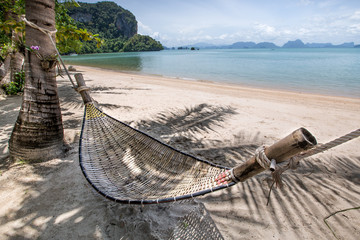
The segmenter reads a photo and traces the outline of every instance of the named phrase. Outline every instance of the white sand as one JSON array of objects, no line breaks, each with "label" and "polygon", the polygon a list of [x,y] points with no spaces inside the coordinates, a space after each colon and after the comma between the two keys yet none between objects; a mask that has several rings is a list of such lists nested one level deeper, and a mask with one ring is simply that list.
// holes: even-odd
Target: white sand
[{"label": "white sand", "polygon": [[[83,110],[80,96],[71,89],[68,80],[59,78],[59,86],[66,137],[68,142],[74,147],[67,157],[32,165],[9,162],[7,143],[21,103],[21,97],[9,97],[0,101],[0,239],[168,239],[173,233],[177,233],[185,217],[190,217],[195,221],[206,220],[226,239],[336,239],[322,220],[333,212],[349,208],[359,207],[360,191],[360,156],[358,139],[302,162],[299,169],[285,173],[283,189],[273,189],[268,207],[266,203],[269,190],[269,173],[263,173],[229,189],[206,195],[195,200],[181,203],[147,206],[131,206],[115,204],[103,198],[93,191],[84,178],[78,166],[77,147]],[[258,146],[271,144],[300,127],[306,127],[321,144],[360,127],[360,99],[355,99],[246,88],[234,85],[230,85],[118,73],[89,67],[75,67],[83,73],[88,85],[93,89],[91,94],[107,114],[143,130],[175,147],[205,159],[228,166],[234,166],[248,159]],[[335,214],[327,219],[329,225],[339,239],[360,239],[360,209],[354,209]],[[195,122],[179,121],[186,109]],[[202,113],[215,112],[216,114],[204,118]]]}]

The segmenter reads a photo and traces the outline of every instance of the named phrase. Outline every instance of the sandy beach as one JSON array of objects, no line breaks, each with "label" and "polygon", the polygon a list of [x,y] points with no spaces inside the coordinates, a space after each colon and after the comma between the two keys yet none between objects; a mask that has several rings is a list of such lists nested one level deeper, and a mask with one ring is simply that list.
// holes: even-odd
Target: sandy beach
[{"label": "sandy beach", "polygon": [[[182,233],[184,222],[190,220],[189,230],[201,233],[207,227],[213,231],[213,239],[360,239],[360,138],[302,161],[298,169],[284,173],[284,187],[272,189],[268,206],[267,203],[271,180],[269,172],[264,172],[244,182],[227,189],[184,202],[146,206],[133,206],[117,204],[105,199],[93,190],[83,176],[79,167],[78,144],[83,113],[83,105],[80,95],[72,89],[69,80],[58,77],[58,85],[66,139],[72,148],[66,157],[35,164],[15,163],[9,161],[7,144],[21,104],[21,96],[0,98],[0,239],[188,239]],[[91,95],[103,111],[115,118],[127,123],[180,150],[218,164],[233,167],[249,159],[260,145],[270,145],[300,127],[308,129],[317,139],[318,143],[325,143],[359,128],[360,110],[360,99],[251,88],[205,81],[195,81],[131,74],[75,65],[76,71],[82,73],[87,84],[91,89]],[[191,121],[186,121],[186,116],[191,116]]]}]

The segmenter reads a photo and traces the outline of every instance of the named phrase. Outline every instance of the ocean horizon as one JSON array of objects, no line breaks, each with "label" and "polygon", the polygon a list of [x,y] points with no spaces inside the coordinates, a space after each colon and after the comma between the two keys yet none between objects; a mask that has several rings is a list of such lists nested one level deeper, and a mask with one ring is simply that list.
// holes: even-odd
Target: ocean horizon
[{"label": "ocean horizon", "polygon": [[63,56],[64,61],[69,65],[81,65],[101,68],[124,72],[151,75],[158,75],[166,77],[193,80],[200,80],[236,84],[249,87],[271,89],[356,98],[360,98],[360,48],[319,48],[293,49],[277,48],[275,49],[202,49],[193,51],[187,50],[165,50],[157,52],[107,53],[70,56]]}]

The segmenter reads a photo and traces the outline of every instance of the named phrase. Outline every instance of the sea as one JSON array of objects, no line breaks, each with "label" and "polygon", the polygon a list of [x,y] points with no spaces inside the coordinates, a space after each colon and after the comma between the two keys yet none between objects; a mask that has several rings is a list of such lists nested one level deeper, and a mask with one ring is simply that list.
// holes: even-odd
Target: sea
[{"label": "sea", "polygon": [[327,95],[360,98],[360,48],[313,48],[295,49],[278,48],[274,49],[210,49],[188,50],[166,50],[155,52],[109,53],[79,55],[62,57],[67,65],[80,65],[103,68],[122,72],[161,76],[191,80],[198,80],[237,84],[248,87],[267,89],[273,89]]}]

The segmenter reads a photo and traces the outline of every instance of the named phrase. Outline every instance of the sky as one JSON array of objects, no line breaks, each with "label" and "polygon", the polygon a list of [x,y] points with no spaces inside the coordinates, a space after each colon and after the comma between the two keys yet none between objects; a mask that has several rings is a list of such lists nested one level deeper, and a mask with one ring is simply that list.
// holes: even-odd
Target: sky
[{"label": "sky", "polygon": [[[211,44],[222,45],[230,44],[241,41],[266,42],[272,42],[280,46],[289,41],[300,39],[305,43],[327,43],[340,44],[346,42],[353,42],[360,45],[360,0],[114,0],[117,4],[133,13],[138,21],[138,33],[152,37],[168,47],[187,45],[203,42]],[[79,2],[95,3],[97,0],[83,0]]]}]

